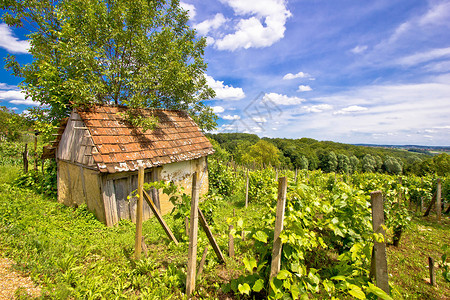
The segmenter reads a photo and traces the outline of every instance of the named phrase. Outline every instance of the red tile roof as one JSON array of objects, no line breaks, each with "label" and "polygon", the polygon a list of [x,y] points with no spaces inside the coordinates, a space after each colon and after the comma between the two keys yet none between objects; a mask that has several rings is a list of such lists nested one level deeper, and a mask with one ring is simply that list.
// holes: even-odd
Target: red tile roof
[{"label": "red tile roof", "polygon": [[158,166],[175,162],[191,160],[206,156],[214,152],[212,145],[192,119],[185,111],[156,109],[140,109],[139,113],[146,117],[155,117],[159,120],[154,130],[150,129],[145,132],[126,121],[119,113],[127,111],[126,107],[100,106],[76,110],[89,131],[98,153],[93,152],[93,158],[100,171],[112,173],[124,171],[133,171],[138,169],[139,165],[150,167]]}]

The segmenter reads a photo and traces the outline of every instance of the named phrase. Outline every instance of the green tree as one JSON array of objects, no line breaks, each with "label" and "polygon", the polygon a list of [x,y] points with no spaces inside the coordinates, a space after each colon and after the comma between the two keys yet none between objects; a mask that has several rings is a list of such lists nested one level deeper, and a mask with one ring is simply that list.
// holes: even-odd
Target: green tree
[{"label": "green tree", "polygon": [[377,167],[377,163],[371,154],[367,154],[363,157],[362,162],[362,171],[365,172],[375,172],[375,171]]},{"label": "green tree", "polygon": [[0,141],[5,140],[10,142],[17,141],[20,137],[22,131],[26,129],[29,125],[25,117],[21,115],[17,114],[13,111],[4,106],[0,106]]},{"label": "green tree", "polygon": [[433,158],[434,168],[435,172],[440,176],[445,176],[450,175],[450,155],[449,155],[445,153],[441,153]]},{"label": "green tree", "polygon": [[351,168],[350,160],[347,155],[342,154],[338,154],[337,157],[337,171],[341,173],[345,174],[349,172]]},{"label": "green tree", "polygon": [[350,158],[350,172],[353,173],[358,171],[359,167],[359,163],[360,163],[358,158],[354,155],[353,154]]},{"label": "green tree", "polygon": [[322,152],[319,156],[320,164],[320,168],[325,172],[335,172],[337,168],[338,162],[336,154],[332,151],[328,152]]},{"label": "green tree", "polygon": [[397,174],[397,175],[402,173],[402,167],[398,160],[393,157],[389,156],[387,156],[384,162],[383,166],[386,172],[390,174]]},{"label": "green tree", "polygon": [[[207,66],[203,59],[206,38],[198,38],[195,32],[187,25],[188,15],[179,5],[179,0],[158,1],[138,0],[131,1],[125,0],[12,0],[0,2],[4,13],[2,18],[8,25],[29,28],[31,45],[29,51],[33,57],[33,62],[21,66],[12,55],[7,58],[7,66],[16,75],[24,78],[21,85],[27,96],[42,104],[41,109],[49,110],[45,115],[51,121],[66,116],[72,107],[95,104],[106,104],[125,105],[131,108],[162,108],[187,110],[202,129],[212,129],[216,124],[216,117],[209,106],[205,105],[204,101],[214,96],[214,91],[206,85],[204,74]],[[138,125],[150,125],[139,115],[138,110],[131,109],[127,116],[129,120]]]},{"label": "green tree", "polygon": [[267,165],[278,166],[280,163],[279,157],[280,155],[280,150],[274,145],[264,140],[259,140],[257,143],[249,147],[247,152],[243,155],[242,159],[244,164],[250,165],[254,162],[259,165]]}]

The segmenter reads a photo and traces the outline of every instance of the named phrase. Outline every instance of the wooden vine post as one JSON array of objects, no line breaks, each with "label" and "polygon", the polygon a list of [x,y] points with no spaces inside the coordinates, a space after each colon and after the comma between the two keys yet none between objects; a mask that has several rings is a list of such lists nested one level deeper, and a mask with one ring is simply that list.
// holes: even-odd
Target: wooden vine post
[{"label": "wooden vine post", "polygon": [[387,270],[386,246],[385,241],[386,236],[385,231],[383,228],[384,224],[384,218],[383,197],[381,191],[376,191],[371,193],[372,215],[372,220],[374,233],[378,234],[382,234],[383,238],[383,242],[374,241],[373,252],[371,266],[371,272],[375,277],[377,287],[378,287],[384,291],[389,295],[388,271]]},{"label": "wooden vine post", "polygon": [[144,171],[144,167],[140,165],[138,172],[138,195],[136,211],[136,222],[135,245],[135,259],[139,260],[141,256],[142,244],[142,234],[143,212],[143,199]]},{"label": "wooden vine post", "polygon": [[435,286],[436,286],[436,278],[435,274],[434,259],[432,257],[428,257],[429,265],[430,284],[430,285]]},{"label": "wooden vine post", "polygon": [[37,163],[38,158],[37,151],[37,137],[38,133],[36,130],[34,137],[34,169],[36,172],[38,168],[37,167],[38,164]]},{"label": "wooden vine post", "polygon": [[271,265],[270,278],[271,279],[277,276],[278,272],[280,271],[281,259],[282,245],[281,241],[280,234],[283,229],[283,224],[285,208],[287,188],[287,177],[281,177],[278,181],[278,196],[276,212],[276,216],[274,234],[274,240]]},{"label": "wooden vine post", "polygon": [[26,142],[25,147],[23,154],[22,153],[23,159],[23,165],[24,173],[26,174],[28,171],[28,151],[27,149],[28,145]]},{"label": "wooden vine post", "polygon": [[249,183],[249,172],[247,168],[246,177],[246,186],[245,201],[245,208],[249,207],[248,206],[248,199]]},{"label": "wooden vine post", "polygon": [[198,178],[197,172],[195,172],[192,177],[192,190],[190,218],[189,248],[188,253],[187,277],[186,280],[186,294],[189,299],[195,288],[196,272],[197,248],[198,226],[198,221],[199,217],[198,210],[198,205],[199,197],[197,184]]},{"label": "wooden vine post", "polygon": [[436,205],[437,221],[440,222],[441,220],[441,180],[439,177],[437,180],[436,201]]}]

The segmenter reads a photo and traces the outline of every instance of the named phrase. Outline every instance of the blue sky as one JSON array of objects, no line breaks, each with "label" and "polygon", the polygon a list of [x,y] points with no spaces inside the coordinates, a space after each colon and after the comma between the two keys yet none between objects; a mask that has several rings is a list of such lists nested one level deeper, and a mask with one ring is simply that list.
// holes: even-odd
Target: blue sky
[{"label": "blue sky", "polygon": [[[284,1],[280,0],[183,0],[182,5],[191,15],[190,25],[209,40],[204,56],[208,64],[207,79],[216,92],[216,98],[208,102],[220,117],[217,132],[247,132],[270,137],[299,138],[303,137],[349,143],[445,145],[450,146],[450,1],[382,0],[367,1],[321,0]],[[0,105],[15,107],[20,112],[34,103],[24,99],[16,86],[21,80],[11,76],[5,71],[0,71]],[[0,27],[0,56],[4,57],[7,53],[16,53],[22,62],[31,59],[26,52],[27,43],[21,32],[10,30],[3,23]]]}]

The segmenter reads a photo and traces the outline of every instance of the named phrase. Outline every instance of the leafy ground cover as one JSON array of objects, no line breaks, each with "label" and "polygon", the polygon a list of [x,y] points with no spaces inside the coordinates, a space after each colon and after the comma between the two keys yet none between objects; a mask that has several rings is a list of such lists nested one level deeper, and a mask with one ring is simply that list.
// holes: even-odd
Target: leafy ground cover
[{"label": "leafy ground cover", "polygon": [[[430,180],[404,179],[404,187],[397,186],[398,178],[375,175],[360,175],[354,178],[318,172],[301,172],[294,183],[294,172],[279,173],[289,177],[290,184],[288,190],[289,201],[286,210],[282,271],[272,287],[279,292],[268,294],[267,268],[273,235],[275,180],[273,169],[250,173],[251,192],[249,208],[244,208],[244,192],[245,172],[239,169],[235,172],[224,166],[211,164],[211,195],[201,204],[223,253],[227,253],[229,225],[234,225],[235,257],[226,259],[226,265],[219,265],[210,246],[203,276],[198,280],[195,297],[199,299],[227,298],[263,298],[269,297],[325,299],[375,298],[378,292],[368,279],[368,252],[371,248],[370,217],[366,191],[380,188],[393,199],[397,199],[399,190],[411,200],[414,193],[431,198]],[[184,298],[188,240],[185,234],[184,216],[188,214],[188,207],[179,206],[178,214],[168,215],[164,217],[181,243],[177,246],[170,242],[155,219],[144,222],[143,231],[148,252],[142,260],[133,260],[134,224],[123,220],[117,227],[108,228],[100,223],[82,206],[76,209],[57,204],[54,199],[10,184],[17,174],[12,169],[7,177],[0,184],[0,254],[15,259],[16,269],[32,277],[42,288],[42,298],[109,299],[171,299]],[[444,264],[436,272],[438,287],[431,287],[423,279],[428,277],[427,258],[431,255],[438,263],[445,251],[450,230],[448,217],[444,217],[441,224],[436,224],[433,215],[428,218],[401,218],[402,225],[406,224],[399,247],[388,246],[388,266],[394,299],[446,299],[450,289],[450,282],[443,278]],[[208,242],[201,229],[198,244],[198,259]],[[386,216],[397,216],[405,210],[389,209]],[[389,230],[388,242],[392,242],[392,230]],[[398,223],[391,220],[387,224],[392,227]]]}]

